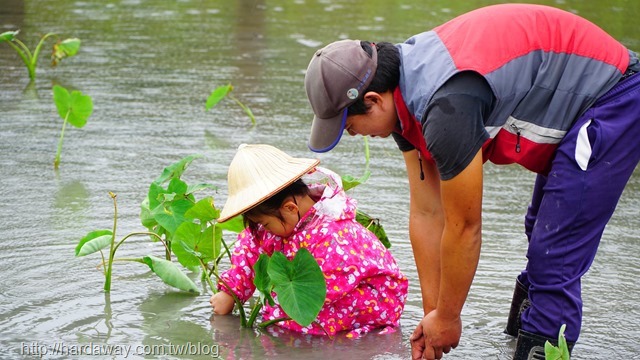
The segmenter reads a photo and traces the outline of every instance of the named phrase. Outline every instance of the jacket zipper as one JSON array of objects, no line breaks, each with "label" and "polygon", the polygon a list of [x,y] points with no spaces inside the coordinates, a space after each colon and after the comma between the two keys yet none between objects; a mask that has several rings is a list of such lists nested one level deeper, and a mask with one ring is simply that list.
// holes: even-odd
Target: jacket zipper
[{"label": "jacket zipper", "polygon": [[521,132],[519,128],[514,124],[513,123],[509,125],[512,127],[515,132],[516,130],[517,139],[516,143],[515,148],[516,153],[520,153],[521,149],[520,140],[521,136]]}]

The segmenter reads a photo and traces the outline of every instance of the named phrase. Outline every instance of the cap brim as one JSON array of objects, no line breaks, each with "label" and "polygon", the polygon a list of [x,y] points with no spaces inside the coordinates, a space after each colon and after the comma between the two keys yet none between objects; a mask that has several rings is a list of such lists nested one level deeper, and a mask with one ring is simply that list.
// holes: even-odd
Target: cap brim
[{"label": "cap brim", "polygon": [[315,115],[312,123],[310,136],[308,146],[311,151],[320,153],[329,151],[337,145],[343,133],[346,123],[348,109],[345,108],[340,114],[332,118],[325,119],[321,119],[316,116]]}]

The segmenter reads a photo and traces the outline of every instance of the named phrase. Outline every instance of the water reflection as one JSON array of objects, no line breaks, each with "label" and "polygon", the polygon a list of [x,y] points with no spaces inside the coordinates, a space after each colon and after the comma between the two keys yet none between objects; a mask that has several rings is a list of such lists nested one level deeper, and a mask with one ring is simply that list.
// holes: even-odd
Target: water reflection
[{"label": "water reflection", "polygon": [[344,333],[340,334],[333,338],[306,335],[285,330],[276,326],[272,326],[263,330],[247,329],[240,328],[239,317],[226,315],[222,316],[215,315],[210,318],[213,337],[216,343],[220,345],[221,352],[225,358],[242,359],[250,359],[258,357],[277,358],[290,358],[294,352],[298,358],[311,359],[348,359],[401,358],[407,358],[407,347],[399,345],[403,343],[401,328],[389,334],[380,334],[376,330],[357,339],[346,338]]}]

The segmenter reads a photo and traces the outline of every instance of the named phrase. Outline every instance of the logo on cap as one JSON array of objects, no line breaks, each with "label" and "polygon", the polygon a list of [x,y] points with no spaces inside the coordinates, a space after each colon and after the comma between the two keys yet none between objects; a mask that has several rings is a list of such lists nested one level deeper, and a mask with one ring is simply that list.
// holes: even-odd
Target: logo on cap
[{"label": "logo on cap", "polygon": [[358,96],[358,90],[354,88],[352,88],[347,91],[347,96],[348,98],[353,100],[357,98]]}]

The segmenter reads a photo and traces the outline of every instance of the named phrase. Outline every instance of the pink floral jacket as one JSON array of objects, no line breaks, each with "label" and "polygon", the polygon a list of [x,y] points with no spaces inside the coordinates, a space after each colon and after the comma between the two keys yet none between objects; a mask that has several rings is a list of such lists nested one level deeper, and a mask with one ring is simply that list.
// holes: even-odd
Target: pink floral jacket
[{"label": "pink floral jacket", "polygon": [[[341,331],[350,331],[346,337],[354,337],[383,326],[387,332],[398,326],[407,296],[408,281],[399,269],[393,257],[376,236],[355,220],[356,201],[346,195],[342,188],[339,176],[327,169],[318,167],[302,178],[310,187],[311,195],[317,202],[301,219],[291,236],[283,238],[260,228],[256,238],[246,229],[238,235],[238,240],[232,254],[230,269],[220,276],[243,302],[249,299],[255,291],[253,266],[262,252],[270,255],[275,251],[281,251],[290,261],[300,248],[306,248],[317,260],[325,276],[327,287],[325,303],[315,322],[305,328],[292,321],[278,322],[279,326],[304,333],[319,335],[328,334],[332,336]],[[265,306],[262,313],[264,321],[287,316],[277,303],[277,295],[273,293],[276,307]],[[218,290],[229,292],[222,284],[218,284]]]}]

